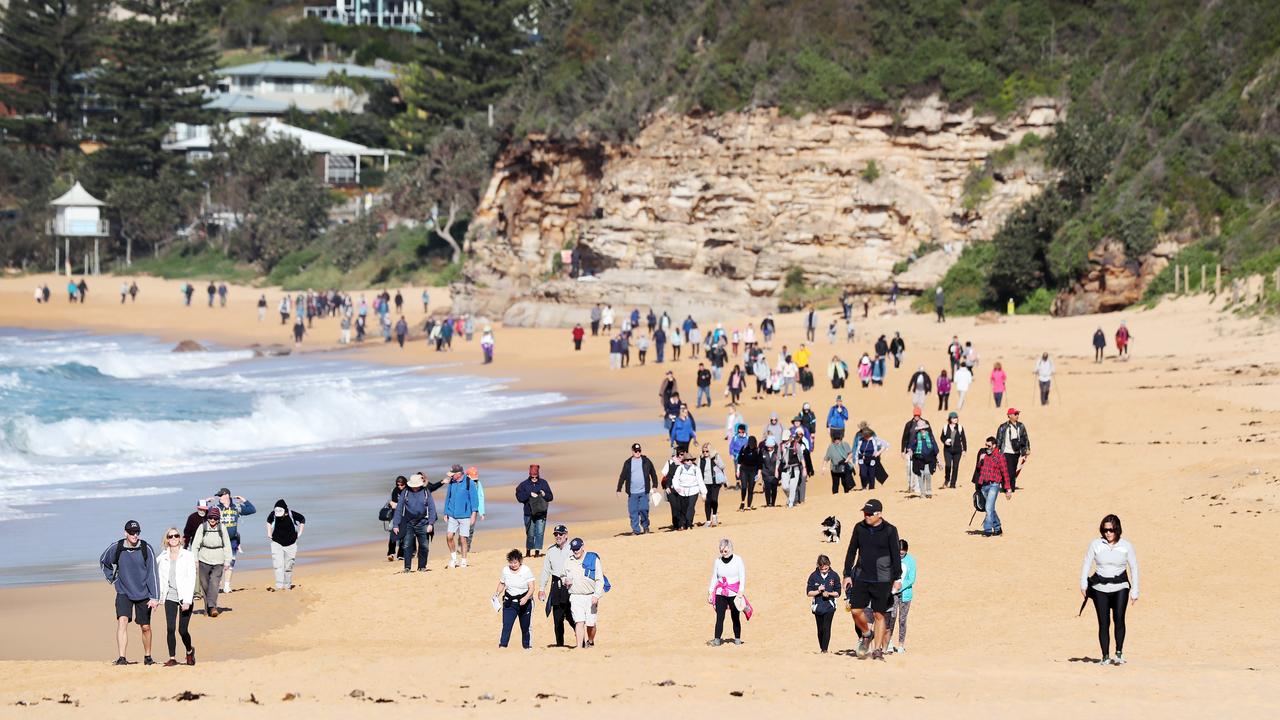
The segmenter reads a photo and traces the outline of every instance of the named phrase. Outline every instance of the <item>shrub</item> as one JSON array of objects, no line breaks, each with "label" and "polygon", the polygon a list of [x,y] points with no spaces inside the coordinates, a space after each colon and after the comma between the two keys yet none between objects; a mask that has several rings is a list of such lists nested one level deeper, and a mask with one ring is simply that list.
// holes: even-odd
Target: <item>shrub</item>
[{"label": "shrub", "polygon": [[870,160],[864,168],[860,175],[863,181],[869,184],[873,184],[880,177],[881,173],[875,160]]}]

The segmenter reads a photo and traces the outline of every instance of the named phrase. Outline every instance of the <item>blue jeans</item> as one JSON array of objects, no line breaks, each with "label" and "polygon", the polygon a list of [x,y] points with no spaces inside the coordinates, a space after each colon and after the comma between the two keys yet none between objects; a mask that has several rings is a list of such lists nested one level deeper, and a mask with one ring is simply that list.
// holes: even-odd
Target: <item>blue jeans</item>
[{"label": "blue jeans", "polygon": [[531,551],[535,549],[540,550],[543,548],[545,526],[546,524],[546,517],[535,519],[530,516],[526,516],[524,520],[526,532],[526,550]]},{"label": "blue jeans", "polygon": [[985,500],[985,505],[986,511],[983,523],[983,529],[984,533],[1001,531],[1001,525],[1000,520],[996,512],[996,502],[1001,490],[1001,485],[998,483],[988,483],[982,486],[982,490]]},{"label": "blue jeans", "polygon": [[715,381],[720,381],[722,377],[722,367],[717,365],[713,364],[712,369],[712,374]]},{"label": "blue jeans", "polygon": [[648,494],[642,493],[628,493],[628,511],[633,534],[640,534],[649,530],[650,523],[649,516],[649,503]]},{"label": "blue jeans", "polygon": [[996,408],[1000,408],[1004,394],[1003,392],[993,392],[994,399],[994,403]]},{"label": "blue jeans", "polygon": [[502,629],[500,637],[500,647],[507,647],[515,621],[519,619],[522,635],[522,647],[527,649],[531,648],[531,614],[534,600],[531,599],[523,605],[504,605],[502,611]]},{"label": "blue jeans", "polygon": [[415,543],[418,557],[417,569],[422,570],[426,569],[429,549],[427,533],[428,519],[424,518],[415,523],[405,522],[401,525],[399,535],[405,571],[411,569],[411,562],[413,558]]},{"label": "blue jeans", "polygon": [[656,363],[663,363],[665,354],[665,344],[657,344],[655,350],[656,348]]},{"label": "blue jeans", "polygon": [[707,405],[711,406],[711,395],[709,386],[700,386],[697,388],[696,401],[696,406],[700,406],[703,402],[704,397]]}]

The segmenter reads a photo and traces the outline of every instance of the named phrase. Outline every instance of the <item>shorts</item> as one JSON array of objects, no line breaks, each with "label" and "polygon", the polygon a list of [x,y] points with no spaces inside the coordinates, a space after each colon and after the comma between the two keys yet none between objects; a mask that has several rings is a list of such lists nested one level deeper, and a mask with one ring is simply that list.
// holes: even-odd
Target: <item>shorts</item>
[{"label": "shorts", "polygon": [[596,627],[597,613],[592,611],[592,605],[596,598],[591,594],[571,594],[570,599],[571,612],[575,622],[583,622],[590,627]]},{"label": "shorts", "polygon": [[472,522],[470,518],[461,518],[447,517],[447,534],[456,534],[468,538],[471,536],[471,526]]},{"label": "shorts", "polygon": [[892,606],[892,582],[876,582],[854,581],[851,589],[850,600],[854,608],[864,608],[869,605],[874,612],[885,613],[889,611]]},{"label": "shorts", "polygon": [[150,600],[145,599],[136,601],[129,599],[125,594],[117,593],[115,601],[115,618],[124,617],[141,626],[149,626],[151,622],[151,609],[148,605]]}]

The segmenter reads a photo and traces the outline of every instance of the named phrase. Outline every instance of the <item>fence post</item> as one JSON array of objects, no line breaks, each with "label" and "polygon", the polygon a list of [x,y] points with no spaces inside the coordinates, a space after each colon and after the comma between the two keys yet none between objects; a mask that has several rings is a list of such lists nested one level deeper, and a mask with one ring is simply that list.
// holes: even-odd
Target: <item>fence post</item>
[{"label": "fence post", "polygon": [[1179,294],[1180,286],[1180,276],[1181,272],[1179,267],[1174,263],[1174,287],[1173,291],[1175,295]]},{"label": "fence post", "polygon": [[1198,290],[1201,293],[1205,292],[1206,288],[1207,276],[1207,265],[1201,265],[1201,271],[1200,284]]},{"label": "fence post", "polygon": [[1221,266],[1219,262],[1215,267],[1215,288],[1214,290],[1215,296],[1220,295],[1221,291]]}]

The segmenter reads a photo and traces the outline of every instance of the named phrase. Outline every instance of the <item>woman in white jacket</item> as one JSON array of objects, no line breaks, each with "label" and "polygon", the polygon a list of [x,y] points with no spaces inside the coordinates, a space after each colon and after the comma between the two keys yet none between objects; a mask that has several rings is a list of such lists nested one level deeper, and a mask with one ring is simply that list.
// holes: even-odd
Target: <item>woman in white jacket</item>
[{"label": "woman in white jacket", "polygon": [[697,499],[699,495],[706,497],[707,491],[702,474],[691,453],[685,453],[680,458],[681,462],[674,471],[672,478],[673,499],[677,503],[676,530],[691,529],[696,515]]},{"label": "woman in white jacket", "polygon": [[969,368],[962,365],[956,369],[952,384],[954,390],[958,396],[957,400],[958,404],[956,409],[961,411],[964,407],[964,401],[973,381],[973,374]]},{"label": "woman in white jacket", "polygon": [[723,642],[722,638],[725,614],[728,610],[731,614],[735,645],[741,645],[741,623],[737,597],[742,596],[745,603],[746,574],[744,561],[734,554],[734,548],[730,539],[724,538],[719,541],[719,558],[714,562],[708,592],[708,603],[714,605],[716,613],[715,636],[708,644],[712,646],[720,646]]},{"label": "woman in white jacket", "polygon": [[176,528],[169,528],[165,534],[164,550],[156,557],[157,575],[159,579],[159,602],[164,603],[167,626],[167,641],[170,657],[164,666],[169,667],[180,665],[176,657],[176,642],[175,631],[180,634],[186,650],[186,665],[195,665],[195,654],[189,630],[196,583],[196,557],[190,550],[183,548],[183,534]]},{"label": "woman in white jacket", "polygon": [[[1130,542],[1121,538],[1122,532],[1121,522],[1115,514],[1109,514],[1103,518],[1098,529],[1101,537],[1093,539],[1086,550],[1080,577],[1080,591],[1086,602],[1092,596],[1098,620],[1098,633],[1103,665],[1120,665],[1125,663],[1123,652],[1126,630],[1125,618],[1127,606],[1139,600],[1139,569],[1135,550]],[[1111,621],[1115,624],[1116,655],[1114,659],[1109,655]]]}]

